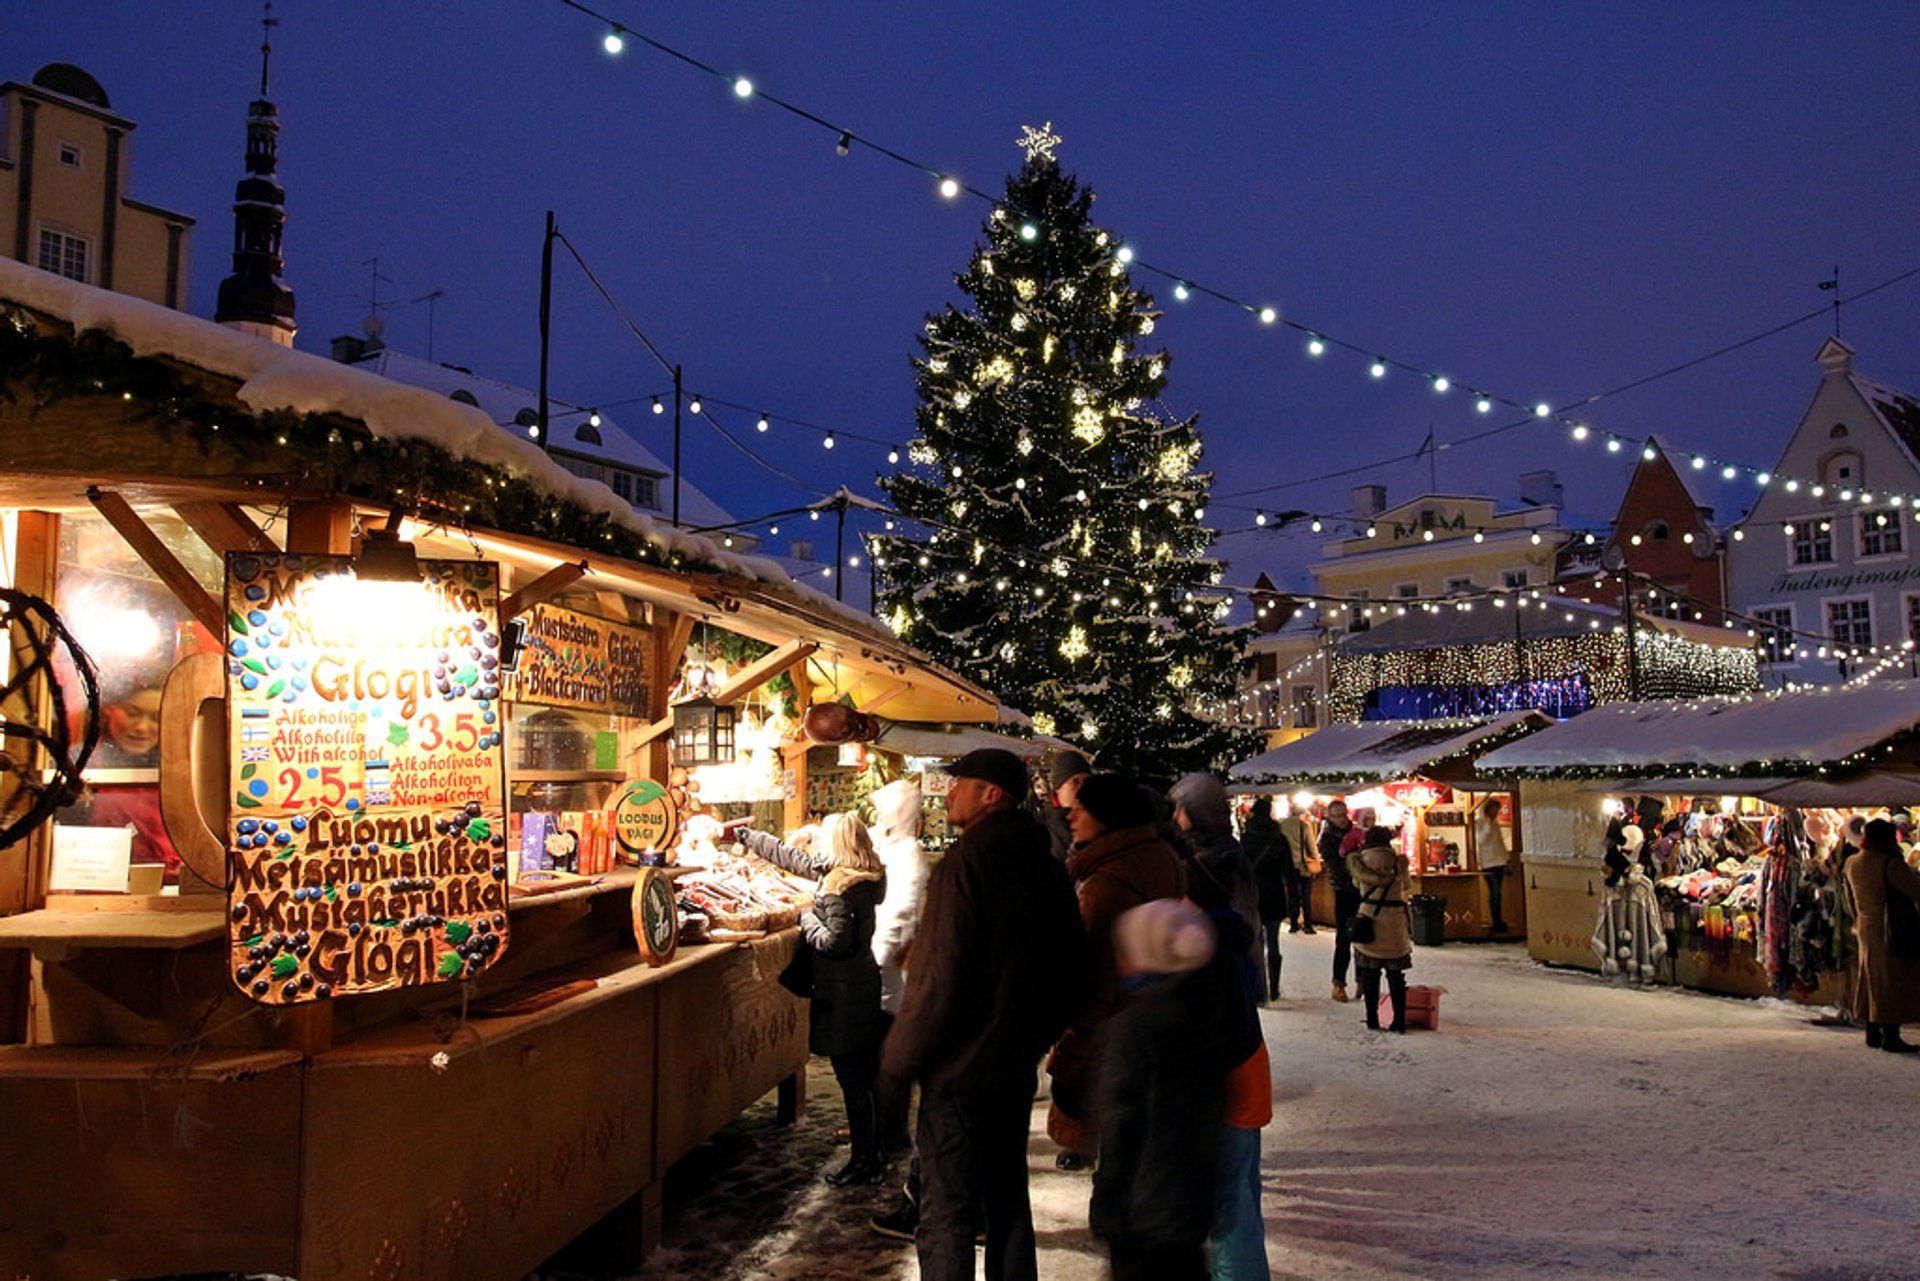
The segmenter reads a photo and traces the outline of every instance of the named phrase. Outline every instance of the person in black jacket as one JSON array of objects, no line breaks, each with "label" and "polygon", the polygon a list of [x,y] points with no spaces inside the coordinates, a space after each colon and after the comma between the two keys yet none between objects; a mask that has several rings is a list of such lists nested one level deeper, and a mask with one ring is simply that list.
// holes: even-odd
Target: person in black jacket
[{"label": "person in black jacket", "polygon": [[749,851],[791,872],[820,880],[817,896],[799,920],[802,944],[812,950],[813,987],[809,1031],[809,1052],[829,1057],[843,1094],[850,1139],[850,1155],[846,1164],[825,1176],[833,1186],[880,1183],[885,1174],[877,1110],[878,1059],[883,1030],[880,971],[872,952],[876,907],[885,894],[885,875],[866,829],[853,814],[833,814],[823,824],[819,842],[825,852],[799,849],[763,832],[743,829],[738,836]]},{"label": "person in black jacket", "polygon": [[997,1281],[1027,1281],[1037,1276],[1037,1257],[1027,1179],[1027,1145],[1040,1058],[1087,999],[1092,984],[1089,948],[1071,883],[1038,820],[1021,807],[1029,786],[1025,764],[1006,750],[980,748],[952,764],[946,815],[964,833],[930,872],[902,1007],[881,1051],[884,1071],[922,1086],[915,1145],[922,1175],[921,1213],[914,1242],[924,1281],[971,1281],[975,1274],[974,1243],[977,1205],[985,1220],[987,1277]]},{"label": "person in black jacket", "polygon": [[[1204,1245],[1216,1214],[1215,1187],[1237,1008],[1251,1005],[1237,956],[1217,946],[1214,921],[1189,900],[1160,898],[1129,910],[1116,919],[1113,934],[1122,998],[1108,1024],[1099,1079],[1102,1132],[1090,1206],[1091,1230],[1108,1244],[1114,1280],[1196,1281],[1209,1275]],[[1217,917],[1239,927],[1236,915],[1223,911]]]},{"label": "person in black jacket", "polygon": [[1353,880],[1339,848],[1353,826],[1344,801],[1336,799],[1328,804],[1318,838],[1318,851],[1333,889],[1336,934],[1332,974],[1332,999],[1342,1003],[1349,999],[1346,980],[1351,958],[1350,920],[1360,906],[1360,892]]},{"label": "person in black jacket", "polygon": [[1286,922],[1294,915],[1293,894],[1294,885],[1293,864],[1294,855],[1289,842],[1272,814],[1272,798],[1262,795],[1254,803],[1242,835],[1242,847],[1252,866],[1258,891],[1258,907],[1266,961],[1267,999],[1271,1001],[1279,998],[1282,961],[1278,936]]}]

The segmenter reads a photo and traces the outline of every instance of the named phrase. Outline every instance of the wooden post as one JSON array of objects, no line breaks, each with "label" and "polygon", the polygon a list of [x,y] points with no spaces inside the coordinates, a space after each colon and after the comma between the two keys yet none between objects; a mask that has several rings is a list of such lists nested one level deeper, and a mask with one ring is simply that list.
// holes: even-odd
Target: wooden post
[{"label": "wooden post", "polygon": [[[0,917],[44,907],[52,826],[46,822],[22,840],[0,850]],[[59,540],[59,518],[51,513],[24,510],[19,514],[13,581],[17,589],[50,601],[54,598]],[[28,1038],[32,953],[23,948],[0,949],[0,1043],[16,1043]],[[49,709],[45,699],[28,697],[0,704],[0,717],[29,724],[45,724]],[[36,748],[25,765],[35,769],[43,763]]]},{"label": "wooden post", "polygon": [[[784,803],[783,824],[789,831],[804,825],[808,818],[807,795],[808,774],[807,755],[810,744],[803,736],[799,742],[783,749],[783,763],[785,768],[793,771],[795,780],[794,795]],[[812,685],[808,673],[809,658],[803,658],[789,669],[788,673],[795,687],[795,715],[803,723],[811,703]]]}]

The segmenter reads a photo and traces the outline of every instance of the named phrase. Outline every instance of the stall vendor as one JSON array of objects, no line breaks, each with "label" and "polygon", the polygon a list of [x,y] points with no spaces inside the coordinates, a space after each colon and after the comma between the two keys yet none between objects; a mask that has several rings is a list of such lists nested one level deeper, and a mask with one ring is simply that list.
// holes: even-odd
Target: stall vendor
[{"label": "stall vendor", "polygon": [[1503,919],[1503,885],[1511,854],[1499,822],[1502,804],[1498,797],[1488,797],[1476,810],[1474,822],[1475,849],[1481,872],[1486,876],[1489,913],[1489,931],[1498,934],[1509,929]]},{"label": "stall vendor", "polygon": [[[131,863],[164,865],[166,884],[178,884],[181,860],[166,832],[161,815],[157,783],[91,787],[88,798],[79,805],[76,821],[90,827],[132,827]],[[112,696],[101,709],[106,734],[87,764],[105,769],[157,769],[159,764],[161,687],[156,683],[138,683]]]}]

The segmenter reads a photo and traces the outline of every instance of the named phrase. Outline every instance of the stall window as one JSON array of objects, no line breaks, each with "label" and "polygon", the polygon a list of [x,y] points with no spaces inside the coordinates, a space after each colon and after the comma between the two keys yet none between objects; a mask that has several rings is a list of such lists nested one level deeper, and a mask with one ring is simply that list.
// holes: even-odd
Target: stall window
[{"label": "stall window", "polygon": [[1834,644],[1849,647],[1871,647],[1872,641],[1871,601],[1868,597],[1826,602],[1829,635]]},{"label": "stall window", "polygon": [[[1756,608],[1751,612],[1763,661],[1769,663],[1785,663],[1794,661],[1793,614],[1790,606]],[[1920,597],[1915,597],[1915,602],[1920,604]],[[1920,626],[1920,622],[1916,622],[1913,626]]]},{"label": "stall window", "polygon": [[1830,519],[1823,517],[1813,517],[1792,523],[1791,562],[1796,565],[1833,563],[1833,545]]},{"label": "stall window", "polygon": [[1859,555],[1863,557],[1900,554],[1904,548],[1899,509],[1881,508],[1861,511],[1858,516],[1859,540]]}]

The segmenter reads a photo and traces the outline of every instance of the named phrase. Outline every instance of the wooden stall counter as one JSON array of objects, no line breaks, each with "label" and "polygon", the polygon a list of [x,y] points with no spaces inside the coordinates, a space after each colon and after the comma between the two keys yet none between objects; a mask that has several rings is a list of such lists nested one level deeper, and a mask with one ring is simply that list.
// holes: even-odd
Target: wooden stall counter
[{"label": "wooden stall counter", "polygon": [[266,1271],[314,1280],[373,1277],[519,1277],[617,1208],[629,1207],[635,1260],[659,1235],[659,1184],[670,1164],[761,1096],[803,1076],[806,1060],[806,1007],[774,982],[798,942],[792,929],[757,941],[688,947],[657,969],[630,953],[607,953],[465,1008],[444,1005],[318,1054],[177,1054],[161,1048],[0,1047],[0,1110],[35,1122],[0,1134],[0,1166],[35,1172],[0,1204],[0,1272],[39,1277]]}]

